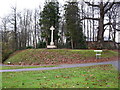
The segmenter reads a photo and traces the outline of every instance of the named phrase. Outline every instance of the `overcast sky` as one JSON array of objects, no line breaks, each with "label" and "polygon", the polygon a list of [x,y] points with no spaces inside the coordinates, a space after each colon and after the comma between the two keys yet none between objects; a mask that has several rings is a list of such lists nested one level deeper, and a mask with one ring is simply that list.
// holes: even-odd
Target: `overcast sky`
[{"label": "overcast sky", "polygon": [[[45,0],[0,0],[0,17],[3,17],[7,15],[11,12],[11,7],[16,5],[17,6],[17,10],[20,11],[24,9],[24,8],[31,9],[38,8],[40,4],[41,7],[43,7]],[[60,4],[64,5],[62,4],[67,0],[58,0],[60,3]],[[114,1],[118,1],[120,0],[116,0]],[[102,0],[105,1],[107,0]],[[114,0],[109,0],[112,1]],[[79,1],[81,0],[77,0]],[[93,0],[95,1],[97,0]]]},{"label": "overcast sky", "polygon": [[[20,11],[26,8],[27,9],[31,9],[38,8],[40,4],[41,7],[43,7],[45,0],[0,0],[0,16],[1,18],[7,15],[11,12],[11,7],[16,5],[17,6],[17,10]],[[59,4],[63,4],[64,0],[57,0],[61,3]]]}]

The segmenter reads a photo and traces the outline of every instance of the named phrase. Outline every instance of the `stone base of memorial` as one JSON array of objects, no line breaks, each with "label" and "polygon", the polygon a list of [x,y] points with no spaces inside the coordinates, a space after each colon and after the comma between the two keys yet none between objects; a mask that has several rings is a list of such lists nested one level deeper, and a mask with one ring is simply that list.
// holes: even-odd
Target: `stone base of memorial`
[{"label": "stone base of memorial", "polygon": [[47,45],[48,50],[49,49],[53,49],[58,47],[54,45],[53,45]]}]

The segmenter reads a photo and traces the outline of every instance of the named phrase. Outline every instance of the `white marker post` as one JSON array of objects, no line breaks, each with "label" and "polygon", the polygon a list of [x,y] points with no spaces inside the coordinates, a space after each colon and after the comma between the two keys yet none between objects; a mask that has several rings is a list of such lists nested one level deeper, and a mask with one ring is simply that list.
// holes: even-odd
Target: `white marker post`
[{"label": "white marker post", "polygon": [[52,25],[50,29],[51,31],[51,40],[50,45],[54,45],[53,38],[53,30],[55,30],[55,29]]}]

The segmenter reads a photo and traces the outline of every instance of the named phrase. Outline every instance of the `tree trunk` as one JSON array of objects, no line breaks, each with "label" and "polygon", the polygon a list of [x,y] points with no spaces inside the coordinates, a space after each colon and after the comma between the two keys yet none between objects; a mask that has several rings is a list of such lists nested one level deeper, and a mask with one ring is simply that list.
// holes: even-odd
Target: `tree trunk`
[{"label": "tree trunk", "polygon": [[19,49],[18,48],[18,44],[17,40],[18,42],[17,37],[17,22],[16,17],[17,19],[16,15],[16,11],[14,12],[15,14],[14,19],[15,17],[14,26],[14,32],[15,38],[14,36],[15,42],[15,50]]},{"label": "tree trunk", "polygon": [[46,47],[48,44],[48,38],[46,38],[45,42],[46,40]]},{"label": "tree trunk", "polygon": [[37,14],[36,16],[37,12],[35,9],[34,19],[35,23],[34,27],[35,29],[34,35],[35,33],[35,39],[34,37],[35,41],[35,48],[37,48],[37,42],[36,31],[37,21],[36,23]]},{"label": "tree trunk", "polygon": [[101,48],[99,49],[103,48],[104,36],[104,11],[103,2],[101,2],[100,7],[100,16],[99,25],[98,30],[99,28],[97,36],[97,40],[98,44],[97,42],[97,48]]},{"label": "tree trunk", "polygon": [[74,45],[72,37],[71,40],[71,48],[74,49]]},{"label": "tree trunk", "polygon": [[[94,29],[94,20],[93,21],[93,40],[92,40],[94,43],[95,39],[94,41],[95,36],[94,32],[95,34]],[[94,18],[94,8],[92,6],[92,17]],[[94,0],[93,1],[92,5],[93,3],[94,5]]]},{"label": "tree trunk", "polygon": [[[87,38],[88,36],[87,40],[88,42],[90,38],[89,35],[89,22],[87,18],[87,27],[86,25],[87,29]],[[87,6],[87,12],[88,14],[88,9],[89,9]],[[88,18],[88,15],[87,16]]]}]

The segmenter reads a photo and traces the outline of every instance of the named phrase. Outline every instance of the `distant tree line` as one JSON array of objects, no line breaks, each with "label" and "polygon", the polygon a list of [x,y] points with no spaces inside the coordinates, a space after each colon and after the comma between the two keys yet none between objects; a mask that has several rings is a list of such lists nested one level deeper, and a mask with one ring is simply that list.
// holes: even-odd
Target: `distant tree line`
[{"label": "distant tree line", "polygon": [[[45,0],[44,6],[42,10],[40,6],[34,10],[24,9],[26,10],[21,11],[21,12],[17,10],[17,7],[13,7],[11,8],[12,12],[9,15],[2,18],[2,22],[0,25],[0,33],[2,37],[2,42],[0,42],[1,46],[2,44],[3,61],[7,58],[9,54],[17,50],[27,49],[32,48],[46,48],[46,46],[51,43],[50,42],[51,34],[50,27],[53,26],[55,27],[54,36],[54,41],[58,48],[65,48],[80,49],[93,48],[100,49],[104,48],[105,33],[107,30],[108,34],[109,32],[107,40],[109,41],[113,41],[114,43],[114,48],[117,48],[116,42],[115,40],[117,31],[120,31],[120,20],[119,22],[120,16],[120,11],[119,13],[120,7],[120,3],[114,1],[112,2],[100,0],[97,2],[93,0],[92,1],[84,0],[79,1],[75,0],[66,1],[64,5],[63,6],[56,0],[49,1]],[[91,42],[95,42],[96,40],[96,44],[91,44],[91,46],[88,45],[87,41]]]}]

